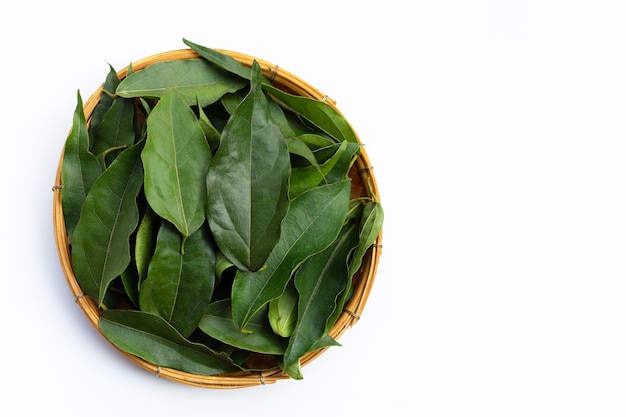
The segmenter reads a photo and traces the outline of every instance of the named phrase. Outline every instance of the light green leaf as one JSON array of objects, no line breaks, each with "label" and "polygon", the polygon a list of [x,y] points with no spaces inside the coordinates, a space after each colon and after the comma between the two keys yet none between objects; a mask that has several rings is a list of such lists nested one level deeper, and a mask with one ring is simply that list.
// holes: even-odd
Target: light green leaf
[{"label": "light green leaf", "polygon": [[148,205],[139,224],[135,239],[135,259],[139,282],[140,284],[147,277],[147,273],[150,260],[153,254],[156,238],[156,232],[160,223],[160,219]]},{"label": "light green leaf", "polygon": [[291,336],[296,324],[298,316],[298,292],[293,284],[293,280],[290,280],[281,296],[270,301],[269,304],[268,319],[273,331],[278,335],[285,337]]}]

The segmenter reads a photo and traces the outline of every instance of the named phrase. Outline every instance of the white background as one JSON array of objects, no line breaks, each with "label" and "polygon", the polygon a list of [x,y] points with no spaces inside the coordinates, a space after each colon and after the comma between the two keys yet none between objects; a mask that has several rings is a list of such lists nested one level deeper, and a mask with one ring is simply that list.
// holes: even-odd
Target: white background
[{"label": "white background", "polygon": [[[242,416],[392,415],[397,416],[625,416],[626,410],[626,7],[623,1],[590,0],[484,1],[235,1],[57,1],[4,2],[0,9],[1,95],[3,219],[1,346],[3,388],[0,405],[2,415],[143,416],[229,415]],[[304,369],[304,379],[228,392],[196,388],[160,379],[125,360],[96,333],[73,300],[58,261],[52,230],[52,190],[59,155],[70,127],[78,89],[86,99],[104,79],[109,63],[117,69],[157,52],[183,48],[182,37],[207,46],[243,52],[270,61],[294,73],[332,97],[368,148],[386,212],[383,253],[375,283],[361,320],[341,338],[343,346],[331,349]]]}]

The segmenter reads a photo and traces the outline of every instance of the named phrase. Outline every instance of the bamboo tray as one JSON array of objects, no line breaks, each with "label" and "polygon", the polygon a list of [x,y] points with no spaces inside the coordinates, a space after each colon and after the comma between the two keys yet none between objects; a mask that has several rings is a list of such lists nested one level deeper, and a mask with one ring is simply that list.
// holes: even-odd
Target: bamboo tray
[{"label": "bamboo tray", "polygon": [[[241,388],[273,383],[290,377],[278,368],[261,372],[240,372],[226,375],[214,376],[197,375],[157,366],[116,348],[128,359],[146,370],[160,377],[192,386],[217,389],[226,389]],[[61,152],[53,190],[53,222],[55,241],[61,266],[67,282],[77,304],[94,328],[104,337],[100,331],[98,324],[101,311],[90,298],[85,296],[77,282],[72,269],[69,243],[65,227],[61,201],[62,186],[61,181],[61,169],[64,156]],[[361,269],[353,276],[354,292],[329,335],[337,340],[342,334],[359,320],[368,298],[374,281],[382,248],[382,231],[363,259]],[[338,111],[335,102],[317,89],[293,74],[264,60],[233,51],[219,50],[247,66],[252,66],[254,59],[258,62],[263,72],[272,82],[274,86],[289,93],[308,97],[323,101]],[[370,161],[364,149],[362,148],[350,174],[352,181],[352,196],[375,196],[380,200],[378,188]],[[138,71],[155,62],[199,58],[192,49],[181,49],[156,54],[132,63],[132,71]],[[88,123],[102,93],[102,85],[84,102],[84,112]],[[307,354],[301,359],[301,366],[308,365],[328,348],[324,348]],[[117,73],[121,80],[127,75],[128,66]]]}]

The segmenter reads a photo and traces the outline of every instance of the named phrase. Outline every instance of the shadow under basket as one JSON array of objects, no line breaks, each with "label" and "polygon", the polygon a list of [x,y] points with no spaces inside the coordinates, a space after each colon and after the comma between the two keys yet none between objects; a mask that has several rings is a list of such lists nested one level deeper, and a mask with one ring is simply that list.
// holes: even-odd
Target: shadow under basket
[{"label": "shadow under basket", "polygon": [[[273,383],[279,380],[291,378],[278,368],[260,372],[242,372],[217,376],[198,375],[158,366],[118,349],[124,356],[137,365],[158,376],[184,384],[206,388],[223,389],[242,388]],[[85,296],[77,282],[72,268],[69,242],[66,232],[61,200],[62,187],[61,180],[61,169],[63,161],[63,154],[61,154],[53,188],[53,223],[55,240],[60,261],[65,277],[77,304],[97,331],[103,336],[98,324],[101,311],[90,297]],[[364,256],[361,268],[353,277],[354,292],[329,334],[333,339],[338,339],[348,329],[358,321],[366,303],[373,284],[382,250],[382,231]],[[258,62],[265,76],[271,80],[274,86],[289,93],[324,101],[339,112],[332,100],[310,85],[296,76],[264,60],[236,52],[219,50],[250,68],[254,60]],[[371,164],[363,147],[350,173],[352,181],[351,197],[364,196],[375,197],[380,202],[378,190]],[[132,71],[138,71],[155,62],[200,58],[192,49],[182,49],[156,54],[132,63]],[[103,91],[101,86],[84,102],[84,112],[88,123]],[[302,358],[301,363],[303,367],[321,355],[327,348],[310,352]],[[118,72],[120,80],[126,76],[128,67]]]}]

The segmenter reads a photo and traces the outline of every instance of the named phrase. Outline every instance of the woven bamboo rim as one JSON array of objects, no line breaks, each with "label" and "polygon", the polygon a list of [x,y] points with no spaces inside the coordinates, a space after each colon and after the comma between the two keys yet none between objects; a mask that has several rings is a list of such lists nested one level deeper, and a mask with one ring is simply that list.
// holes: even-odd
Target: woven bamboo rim
[{"label": "woven bamboo rim", "polygon": [[[290,377],[278,369],[256,372],[242,372],[218,376],[197,375],[155,365],[117,349],[133,363],[158,376],[188,385],[206,388],[223,389],[242,388],[273,383]],[[104,337],[99,328],[98,323],[101,311],[91,299],[85,296],[77,282],[71,266],[70,248],[64,222],[61,200],[62,187],[61,180],[61,171],[63,156],[61,152],[55,180],[53,200],[53,221],[55,241],[61,265],[68,284],[77,304],[97,331]],[[354,289],[352,297],[346,304],[343,312],[330,332],[330,336],[336,339],[359,320],[372,288],[382,249],[382,231],[365,256],[361,268],[353,277]],[[339,112],[334,101],[306,82],[282,68],[261,59],[233,51],[220,50],[245,65],[251,66],[254,59],[258,62],[264,73],[276,87],[291,93],[324,101]],[[374,196],[380,201],[378,188],[370,161],[363,148],[351,174],[353,184],[352,194]],[[162,61],[198,58],[197,54],[190,49],[180,49],[156,54],[132,63],[133,71],[140,70],[153,63]],[[88,123],[101,95],[102,85],[84,102],[84,110]],[[326,348],[306,354],[301,361],[301,366],[305,366],[324,352]],[[128,68],[118,71],[118,76],[123,79],[126,75]]]}]

